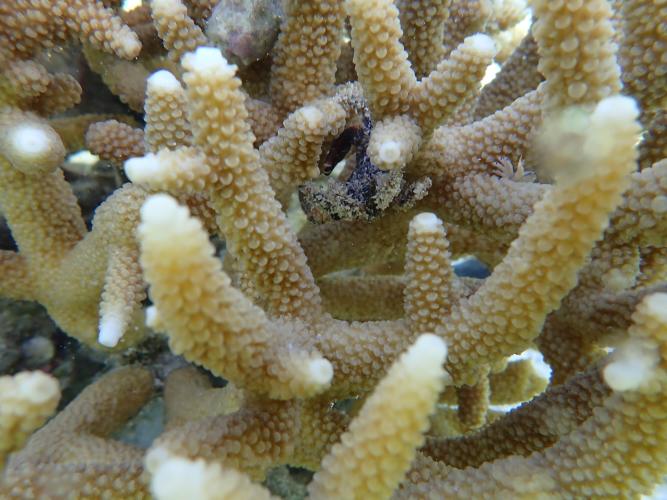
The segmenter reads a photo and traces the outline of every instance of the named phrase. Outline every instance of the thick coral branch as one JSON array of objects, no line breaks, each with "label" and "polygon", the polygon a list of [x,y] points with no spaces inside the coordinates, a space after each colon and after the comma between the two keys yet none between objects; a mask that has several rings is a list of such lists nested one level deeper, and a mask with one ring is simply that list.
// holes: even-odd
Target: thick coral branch
[{"label": "thick coral branch", "polygon": [[227,63],[217,49],[200,48],[183,59],[183,65],[187,71],[184,75],[189,99],[189,113],[196,144],[204,155],[212,171],[207,180],[211,204],[218,213],[218,222],[226,239],[229,251],[240,260],[244,271],[266,300],[269,311],[279,315],[288,314],[297,317],[308,318],[320,312],[321,308],[319,293],[303,253],[269,184],[267,173],[261,167],[258,153],[253,147],[254,138],[246,121],[247,112],[244,106],[245,97],[240,91],[240,81],[234,77],[235,68]]},{"label": "thick coral branch", "polygon": [[[351,34],[354,51],[354,61],[357,73],[370,109],[376,120],[407,111],[409,107],[409,94],[416,85],[416,78],[408,59],[408,55],[399,41],[402,35],[398,10],[390,0],[347,0],[345,4],[352,28]],[[380,31],[383,36],[376,36]]]},{"label": "thick coral branch", "polygon": [[271,70],[271,93],[273,104],[283,115],[293,111],[298,107],[333,92],[335,82],[336,64],[341,53],[344,20],[342,0],[286,0],[285,5],[285,12],[280,34],[273,53],[273,64]]},{"label": "thick coral branch", "polygon": [[[386,498],[399,484],[415,454],[415,449],[423,440],[422,434],[427,428],[429,414],[433,412],[437,396],[444,384],[445,375],[441,367],[447,352],[445,344],[434,335],[421,335],[407,352],[398,359],[365,403],[361,411],[352,422],[349,429],[341,438],[341,443],[334,446],[329,454],[323,459],[321,471],[317,473],[309,487],[310,496],[315,499],[344,498],[356,499],[367,498]],[[395,405],[393,401],[401,401],[401,405]]]},{"label": "thick coral branch", "polygon": [[[583,143],[584,163],[590,170],[586,173],[580,172],[576,179],[562,179],[536,206],[532,215],[521,228],[518,239],[513,242],[507,255],[477,292],[452,312],[452,316],[442,327],[442,335],[451,340],[448,368],[458,383],[475,383],[475,373],[483,363],[523,350],[538,333],[547,314],[557,308],[562,298],[576,283],[576,275],[608,221],[609,214],[618,204],[636,160],[635,146],[640,129],[636,122],[637,110],[633,100],[618,96],[601,101],[586,126],[587,130],[562,129],[561,134],[579,134]],[[581,165],[581,150],[572,150],[569,159],[574,165]],[[562,148],[564,135],[548,138],[554,146]],[[477,344],[481,334],[485,339],[483,347]],[[598,193],[593,199],[587,194],[592,191]]]},{"label": "thick coral branch", "polygon": [[611,9],[607,0],[589,0],[585,2],[570,0],[555,3],[547,0],[537,0],[532,3],[537,20],[532,31],[538,46],[540,57],[538,68],[547,80],[545,87],[545,110],[556,110],[563,107],[575,105],[593,106],[601,99],[619,92],[621,87],[620,70],[615,57],[616,48],[612,38]]},{"label": "thick coral branch", "polygon": [[178,206],[173,199],[165,195],[156,195],[148,200],[142,209],[142,223],[138,230],[141,243],[141,263],[150,286],[150,294],[155,304],[158,322],[168,332],[172,350],[226,378],[240,387],[279,398],[312,395],[327,387],[332,377],[331,365],[317,354],[298,347],[298,340],[288,331],[270,323],[263,311],[232,287],[229,278],[222,271],[220,261],[214,257],[214,250],[198,220],[192,218],[186,209]]}]

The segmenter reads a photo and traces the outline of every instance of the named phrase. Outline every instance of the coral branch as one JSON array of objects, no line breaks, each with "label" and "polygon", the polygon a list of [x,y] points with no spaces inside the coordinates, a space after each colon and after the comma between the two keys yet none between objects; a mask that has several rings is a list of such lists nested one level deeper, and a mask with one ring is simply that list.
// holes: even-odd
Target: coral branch
[{"label": "coral branch", "polygon": [[270,310],[278,314],[288,314],[300,317],[309,317],[321,309],[319,294],[303,254],[269,185],[267,173],[261,169],[258,153],[253,147],[254,138],[246,121],[247,112],[244,106],[244,96],[239,90],[240,82],[234,75],[234,67],[227,64],[218,50],[203,48],[184,57],[183,64],[187,71],[184,76],[190,103],[190,121],[193,125],[195,141],[212,169],[208,181],[212,206],[216,208],[219,224],[226,238],[229,250],[238,258],[260,293],[265,296]]},{"label": "coral branch", "polygon": [[[313,395],[327,387],[332,377],[331,365],[315,353],[309,353],[296,347],[285,348],[285,337],[289,332],[270,324],[263,311],[257,307],[232,287],[229,279],[222,271],[220,262],[213,257],[214,251],[199,221],[190,217],[186,209],[178,206],[170,197],[156,195],[148,200],[142,209],[142,223],[139,229],[141,245],[141,263],[151,288],[149,292],[156,306],[160,321],[169,334],[172,350],[222,375],[240,387],[280,398]],[[181,245],[174,245],[173,241],[181,241]],[[216,348],[207,347],[212,341]]]},{"label": "coral branch", "polygon": [[[341,443],[334,446],[330,454],[323,459],[321,471],[316,474],[309,488],[310,495],[315,499],[338,498],[385,498],[392,492],[401,480],[414,455],[414,448],[423,441],[422,433],[428,425],[428,415],[432,412],[438,394],[442,388],[445,379],[442,365],[447,353],[445,344],[434,335],[421,335],[415,343],[394,365],[366,402],[358,416],[352,422],[349,430],[341,437]],[[401,406],[394,406],[392,401],[401,401]],[[392,414],[391,419],[387,419],[389,406]]]}]

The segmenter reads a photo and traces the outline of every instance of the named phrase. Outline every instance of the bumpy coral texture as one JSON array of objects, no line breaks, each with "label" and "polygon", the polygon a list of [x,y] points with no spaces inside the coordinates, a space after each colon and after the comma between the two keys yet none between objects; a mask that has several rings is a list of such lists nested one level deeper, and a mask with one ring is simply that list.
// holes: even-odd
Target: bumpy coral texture
[{"label": "bumpy coral texture", "polygon": [[57,382],[52,378],[40,372],[22,372],[14,376],[4,376],[0,378],[0,463],[4,464],[6,455],[21,448],[25,440],[35,429],[40,427],[55,410],[60,396],[60,392]]},{"label": "bumpy coral texture", "polygon": [[[513,0],[290,0],[284,2],[279,35],[270,54],[239,70],[214,49],[204,30],[215,0],[152,0],[127,13],[115,0],[9,0],[0,4],[0,211],[15,245],[0,250],[0,297],[40,302],[62,331],[100,354],[111,367],[45,424],[60,398],[56,381],[44,374],[24,372],[0,378],[0,498],[273,498],[262,483],[275,467],[294,466],[313,471],[307,487],[310,498],[640,498],[667,476],[667,311],[667,162],[665,146],[665,2],[588,0]],[[99,204],[88,227],[75,197],[67,155],[86,148],[129,179]],[[164,426],[145,449],[116,439],[117,433],[152,397],[155,388],[164,404]],[[101,84],[119,98],[113,115],[88,96]],[[62,53],[101,76],[101,83],[54,62]],[[528,349],[538,350],[552,371],[548,379],[534,364]],[[501,69],[488,85],[480,83],[494,61]]]}]

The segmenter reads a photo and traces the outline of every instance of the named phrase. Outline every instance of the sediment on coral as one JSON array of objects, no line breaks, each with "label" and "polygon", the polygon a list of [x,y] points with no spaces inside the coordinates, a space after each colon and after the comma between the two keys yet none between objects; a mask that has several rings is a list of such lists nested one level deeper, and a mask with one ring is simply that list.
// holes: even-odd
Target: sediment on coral
[{"label": "sediment on coral", "polygon": [[[667,225],[667,183],[664,32],[667,10],[663,2],[588,0],[422,0],[307,0],[301,1],[145,0],[133,9],[118,0],[9,0],[0,4],[0,301],[34,302],[7,308],[8,327],[0,329],[0,498],[317,498],[636,498],[649,494],[667,475]],[[460,262],[474,263],[485,271],[472,279]]]}]

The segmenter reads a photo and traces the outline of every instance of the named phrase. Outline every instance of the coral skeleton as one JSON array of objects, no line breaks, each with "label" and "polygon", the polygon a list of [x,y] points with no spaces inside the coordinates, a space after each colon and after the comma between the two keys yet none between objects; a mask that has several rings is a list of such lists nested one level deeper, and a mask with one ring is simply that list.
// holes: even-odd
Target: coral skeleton
[{"label": "coral skeleton", "polygon": [[[128,11],[115,0],[8,0],[0,6],[0,226],[10,244],[0,248],[0,298],[40,303],[62,332],[79,343],[101,373],[82,390],[72,390],[58,363],[41,367],[52,375],[19,367],[0,378],[0,498],[260,499],[294,497],[274,479],[280,469],[308,498],[641,498],[667,478],[667,78],[667,5],[660,1],[559,0],[297,0],[246,2],[250,26],[257,12],[281,26],[276,40],[255,40],[263,49],[237,67],[226,58],[216,23],[225,5],[214,0],[149,0]],[[101,171],[115,182],[87,211],[77,177],[93,182]],[[157,407],[149,439],[127,438],[138,422]],[[76,153],[86,150],[100,162],[76,171]],[[543,374],[526,355],[538,350],[550,370]],[[266,31],[239,25],[238,41]],[[484,77],[494,64],[500,68],[489,84]]]}]

